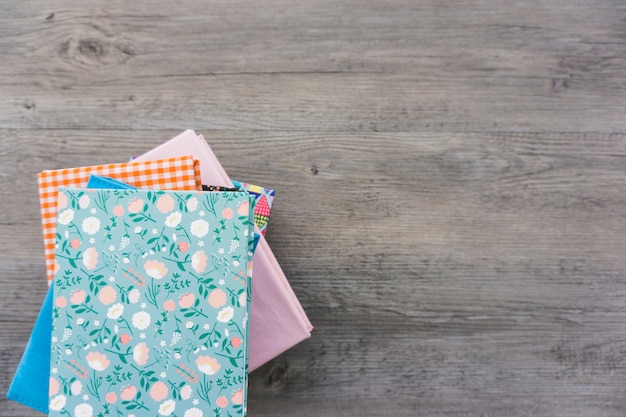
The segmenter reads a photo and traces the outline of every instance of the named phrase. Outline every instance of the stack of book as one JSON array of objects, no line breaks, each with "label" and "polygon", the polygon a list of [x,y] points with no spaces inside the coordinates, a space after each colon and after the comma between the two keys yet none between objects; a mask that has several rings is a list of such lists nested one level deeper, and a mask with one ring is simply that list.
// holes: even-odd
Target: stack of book
[{"label": "stack of book", "polygon": [[7,397],[52,416],[175,416],[182,417],[246,415],[248,373],[311,335],[312,326],[264,237],[275,193],[272,189],[231,180],[202,136],[189,130],[127,163],[44,171],[38,175],[47,273],[50,288],[10,388]]}]

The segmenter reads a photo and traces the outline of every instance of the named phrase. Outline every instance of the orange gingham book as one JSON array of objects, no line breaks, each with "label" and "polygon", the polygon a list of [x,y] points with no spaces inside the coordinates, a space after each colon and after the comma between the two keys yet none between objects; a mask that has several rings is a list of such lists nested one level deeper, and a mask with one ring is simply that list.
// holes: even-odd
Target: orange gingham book
[{"label": "orange gingham book", "polygon": [[91,174],[106,176],[122,181],[137,188],[150,189],[177,190],[202,190],[199,162],[191,156],[186,156],[152,161],[124,163],[43,171],[38,174],[38,180],[42,220],[47,277],[48,283],[52,281],[55,270],[56,219],[57,213],[57,193],[59,187],[85,187]]}]

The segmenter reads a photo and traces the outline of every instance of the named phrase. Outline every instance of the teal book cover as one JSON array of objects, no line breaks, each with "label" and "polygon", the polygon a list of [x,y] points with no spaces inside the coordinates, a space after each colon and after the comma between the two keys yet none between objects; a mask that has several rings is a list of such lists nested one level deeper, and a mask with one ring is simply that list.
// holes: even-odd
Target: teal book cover
[{"label": "teal book cover", "polygon": [[253,200],[246,192],[220,192],[59,189],[59,200],[66,203],[58,215],[52,320],[49,397],[49,415],[77,417],[160,416],[190,417],[246,415],[248,320],[251,295],[253,224]]}]

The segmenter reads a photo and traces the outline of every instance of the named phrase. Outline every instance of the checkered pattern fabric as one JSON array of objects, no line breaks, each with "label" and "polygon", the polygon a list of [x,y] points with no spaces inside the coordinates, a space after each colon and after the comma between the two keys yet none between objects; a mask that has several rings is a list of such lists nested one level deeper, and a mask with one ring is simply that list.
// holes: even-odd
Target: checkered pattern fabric
[{"label": "checkered pattern fabric", "polygon": [[202,190],[199,162],[190,156],[143,162],[135,162],[43,171],[38,176],[39,190],[41,210],[47,275],[48,283],[53,279],[55,264],[56,223],[57,209],[57,193],[59,187],[85,187],[91,174],[106,176],[122,181],[137,188],[150,189],[191,190]]}]

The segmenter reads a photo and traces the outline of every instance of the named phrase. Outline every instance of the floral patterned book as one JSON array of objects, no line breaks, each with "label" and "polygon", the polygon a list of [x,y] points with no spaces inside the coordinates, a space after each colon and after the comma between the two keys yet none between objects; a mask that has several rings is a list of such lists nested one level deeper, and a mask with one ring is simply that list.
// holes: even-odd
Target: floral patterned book
[{"label": "floral patterned book", "polygon": [[57,221],[56,259],[60,267],[54,277],[49,396],[49,416],[94,417],[117,416],[166,416],[189,417],[246,415],[248,321],[251,287],[253,220],[253,199],[246,192],[219,192],[67,189],[61,188],[58,196],[61,207]]}]

